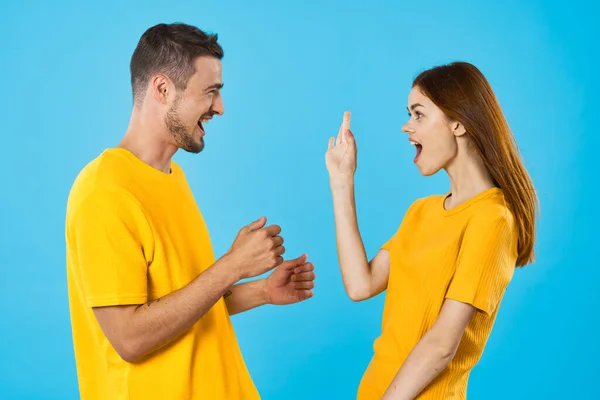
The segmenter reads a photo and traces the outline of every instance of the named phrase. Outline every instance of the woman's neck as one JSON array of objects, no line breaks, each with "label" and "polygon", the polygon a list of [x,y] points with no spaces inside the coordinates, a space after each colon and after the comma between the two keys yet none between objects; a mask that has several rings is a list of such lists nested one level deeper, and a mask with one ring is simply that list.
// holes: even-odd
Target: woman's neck
[{"label": "woman's neck", "polygon": [[471,155],[468,157],[456,157],[445,169],[450,179],[451,191],[451,195],[446,200],[444,205],[446,209],[451,209],[461,204],[480,193],[496,186],[493,180],[482,160],[478,155]]}]

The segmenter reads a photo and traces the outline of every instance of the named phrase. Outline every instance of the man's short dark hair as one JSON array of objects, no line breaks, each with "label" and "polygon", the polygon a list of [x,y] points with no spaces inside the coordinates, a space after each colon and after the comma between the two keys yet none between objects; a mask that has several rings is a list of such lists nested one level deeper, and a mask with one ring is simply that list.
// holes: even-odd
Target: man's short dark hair
[{"label": "man's short dark hair", "polygon": [[173,82],[178,90],[184,90],[190,78],[194,73],[194,61],[201,56],[211,56],[221,60],[224,54],[221,46],[217,43],[218,35],[214,34],[208,34],[194,26],[181,23],[173,24],[159,24],[150,28],[142,35],[132,56],[130,65],[131,79],[134,101],[142,100],[151,76],[157,73],[163,73]]}]

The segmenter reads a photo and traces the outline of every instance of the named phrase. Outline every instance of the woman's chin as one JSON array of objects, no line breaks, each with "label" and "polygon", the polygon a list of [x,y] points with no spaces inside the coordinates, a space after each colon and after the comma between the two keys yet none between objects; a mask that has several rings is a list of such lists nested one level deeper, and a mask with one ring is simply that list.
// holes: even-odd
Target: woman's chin
[{"label": "woman's chin", "polygon": [[427,176],[432,176],[438,173],[441,168],[432,168],[431,166],[423,165],[419,163],[417,163],[417,168],[418,168],[421,175],[424,176],[429,177]]}]

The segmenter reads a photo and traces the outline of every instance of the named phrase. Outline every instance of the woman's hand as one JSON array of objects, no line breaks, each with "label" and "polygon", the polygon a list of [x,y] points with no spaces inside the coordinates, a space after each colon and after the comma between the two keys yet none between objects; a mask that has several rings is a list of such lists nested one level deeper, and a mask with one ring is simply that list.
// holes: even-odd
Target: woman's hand
[{"label": "woman's hand", "polygon": [[343,120],[338,133],[337,142],[333,136],[329,140],[328,149],[325,156],[326,166],[332,182],[345,181],[352,180],[357,166],[357,152],[356,143],[353,135],[350,130],[350,121],[351,113],[347,111],[344,114]]}]

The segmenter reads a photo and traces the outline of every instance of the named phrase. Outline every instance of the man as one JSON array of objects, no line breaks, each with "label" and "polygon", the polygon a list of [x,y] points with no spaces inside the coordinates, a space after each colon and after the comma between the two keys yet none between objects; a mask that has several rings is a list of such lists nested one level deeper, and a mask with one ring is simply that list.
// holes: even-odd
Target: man
[{"label": "man", "polygon": [[[267,226],[264,217],[242,228],[227,253],[215,261],[207,228],[181,169],[172,159],[177,149],[199,154],[204,146],[204,124],[214,116],[223,114],[221,63],[223,52],[215,35],[209,35],[194,27],[182,24],[161,24],[148,29],[141,38],[130,62],[134,105],[128,129],[119,145],[106,150],[83,169],[75,181],[67,205],[66,229],[68,286],[76,362],[81,400],[258,399],[259,395],[243,361],[229,316],[266,304],[288,304],[310,299],[314,285],[313,265],[304,256],[283,262],[284,246],[278,225]],[[273,269],[268,278],[239,284],[238,280],[257,276]]]}]

